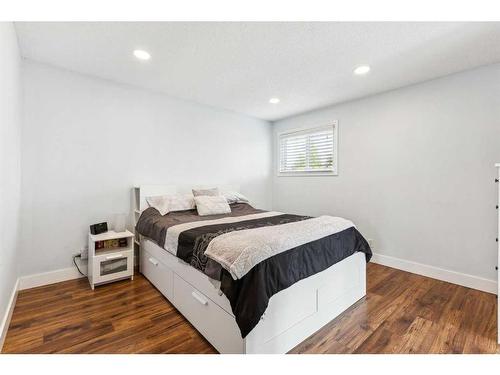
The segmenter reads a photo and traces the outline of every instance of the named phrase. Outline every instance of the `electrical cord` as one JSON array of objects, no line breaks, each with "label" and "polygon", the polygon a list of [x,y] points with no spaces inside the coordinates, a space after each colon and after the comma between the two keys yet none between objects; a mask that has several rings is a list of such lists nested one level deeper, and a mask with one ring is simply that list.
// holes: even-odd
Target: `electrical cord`
[{"label": "electrical cord", "polygon": [[73,256],[73,262],[78,271],[82,276],[86,276],[80,269],[77,264],[76,262],[76,258],[81,258],[81,254],[78,254]]}]

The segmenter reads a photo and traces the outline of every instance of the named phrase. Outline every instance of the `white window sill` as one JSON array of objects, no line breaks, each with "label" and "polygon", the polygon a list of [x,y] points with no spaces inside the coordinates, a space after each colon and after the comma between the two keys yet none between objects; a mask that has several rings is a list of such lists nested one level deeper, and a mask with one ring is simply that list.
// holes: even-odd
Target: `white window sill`
[{"label": "white window sill", "polygon": [[336,172],[299,172],[279,173],[278,172],[277,177],[318,177],[322,176],[325,177],[338,176],[338,172],[334,171]]}]

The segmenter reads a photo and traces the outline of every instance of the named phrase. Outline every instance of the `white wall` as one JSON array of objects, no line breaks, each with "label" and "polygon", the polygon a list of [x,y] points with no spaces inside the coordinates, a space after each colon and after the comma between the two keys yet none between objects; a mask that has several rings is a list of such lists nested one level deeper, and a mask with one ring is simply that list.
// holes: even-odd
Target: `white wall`
[{"label": "white wall", "polygon": [[[339,121],[339,177],[277,177],[274,172],[273,204],[275,209],[313,215],[326,214],[342,216],[352,219],[366,238],[374,239],[374,252],[489,279],[496,280],[496,191],[494,162],[500,162],[500,65],[493,65],[301,115],[279,121],[274,124],[275,142],[277,133],[290,129],[327,124],[334,119]],[[352,79],[371,79],[367,77]]]},{"label": "white wall", "polygon": [[114,213],[131,211],[131,189],[134,184],[163,184],[186,185],[226,183],[239,184],[243,193],[248,195],[258,207],[271,208],[272,129],[268,122],[171,98],[164,95],[85,76],[27,61],[23,64],[25,99],[25,116],[23,128],[22,237],[23,260],[21,271],[24,275],[71,267],[71,256],[86,244],[89,224],[112,219]]},{"label": "white wall", "polygon": [[17,263],[18,255],[20,196],[21,166],[20,148],[21,128],[21,91],[20,68],[21,60],[14,28],[11,23],[0,22],[0,69],[0,335],[2,329],[1,325],[18,275]]}]

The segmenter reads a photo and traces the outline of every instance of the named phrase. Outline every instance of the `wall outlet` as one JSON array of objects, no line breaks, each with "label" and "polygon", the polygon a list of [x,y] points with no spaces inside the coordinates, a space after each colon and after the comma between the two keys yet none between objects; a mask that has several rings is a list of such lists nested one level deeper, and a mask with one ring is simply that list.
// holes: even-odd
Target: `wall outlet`
[{"label": "wall outlet", "polygon": [[367,239],[367,241],[371,249],[373,250],[374,246],[374,240],[372,239]]},{"label": "wall outlet", "polygon": [[82,250],[81,248],[80,255],[81,253],[81,258],[82,260],[87,259],[88,259],[88,246],[85,246]]}]

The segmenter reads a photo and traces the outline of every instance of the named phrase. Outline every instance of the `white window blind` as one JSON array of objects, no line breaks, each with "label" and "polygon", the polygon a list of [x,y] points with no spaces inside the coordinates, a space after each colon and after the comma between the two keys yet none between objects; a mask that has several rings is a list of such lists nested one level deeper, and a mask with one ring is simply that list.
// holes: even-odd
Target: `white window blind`
[{"label": "white window blind", "polygon": [[336,124],[330,126],[282,134],[279,137],[279,173],[283,175],[290,174],[336,174],[337,155]]}]

